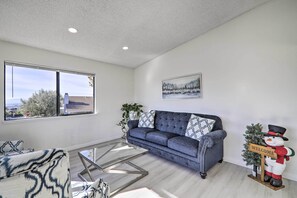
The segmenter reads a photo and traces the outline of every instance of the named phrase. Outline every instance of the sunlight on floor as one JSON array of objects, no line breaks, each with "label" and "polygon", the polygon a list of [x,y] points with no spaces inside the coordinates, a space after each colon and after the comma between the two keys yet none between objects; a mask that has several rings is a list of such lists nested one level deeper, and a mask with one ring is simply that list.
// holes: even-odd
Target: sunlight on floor
[{"label": "sunlight on floor", "polygon": [[162,192],[168,196],[165,197],[172,198],[179,198],[166,190],[162,189]]},{"label": "sunlight on floor", "polygon": [[144,198],[161,198],[158,194],[154,192],[154,191],[147,188],[141,188],[137,189],[121,193],[118,194],[113,197],[116,198],[141,198],[139,197]]}]

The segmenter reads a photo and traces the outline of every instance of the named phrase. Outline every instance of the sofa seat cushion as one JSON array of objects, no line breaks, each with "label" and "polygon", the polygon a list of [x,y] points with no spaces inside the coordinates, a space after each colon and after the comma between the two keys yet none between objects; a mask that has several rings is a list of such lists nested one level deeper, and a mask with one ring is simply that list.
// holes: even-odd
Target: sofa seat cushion
[{"label": "sofa seat cushion", "polygon": [[133,137],[145,140],[147,133],[152,132],[150,131],[154,131],[157,129],[147,128],[133,128],[135,129],[131,129],[130,132],[129,131],[131,137]]},{"label": "sofa seat cushion", "polygon": [[182,136],[176,136],[178,137],[174,137],[168,140],[168,147],[172,149],[180,152],[191,156],[193,157],[197,157],[199,141],[192,139],[188,137]]},{"label": "sofa seat cushion", "polygon": [[154,143],[165,146],[167,146],[168,139],[178,136],[179,135],[177,135],[173,133],[166,132],[160,131],[155,131],[153,132],[149,132],[146,137],[146,141],[147,140]]},{"label": "sofa seat cushion", "polygon": [[155,122],[155,127],[157,130],[174,133],[179,135],[183,135],[184,136],[187,126],[191,114],[187,113],[168,112],[164,111],[156,111]]}]

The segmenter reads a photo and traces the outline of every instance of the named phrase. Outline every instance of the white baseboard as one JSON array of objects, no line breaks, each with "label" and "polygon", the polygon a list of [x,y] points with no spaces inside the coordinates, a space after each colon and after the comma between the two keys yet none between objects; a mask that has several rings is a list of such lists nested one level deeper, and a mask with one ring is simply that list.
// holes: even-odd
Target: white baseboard
[{"label": "white baseboard", "polygon": [[[250,168],[246,166],[244,161],[236,159],[230,158],[224,158],[224,161],[237,165],[247,168]],[[290,180],[297,181],[297,175],[295,175],[291,173],[285,171],[283,175],[283,177]]]},{"label": "white baseboard", "polygon": [[285,172],[283,175],[283,177],[290,180],[297,181],[297,175],[289,172]]},{"label": "white baseboard", "polygon": [[244,161],[232,158],[228,158],[224,157],[223,160],[230,163],[241,166],[247,168],[248,168],[247,165],[246,167]]}]

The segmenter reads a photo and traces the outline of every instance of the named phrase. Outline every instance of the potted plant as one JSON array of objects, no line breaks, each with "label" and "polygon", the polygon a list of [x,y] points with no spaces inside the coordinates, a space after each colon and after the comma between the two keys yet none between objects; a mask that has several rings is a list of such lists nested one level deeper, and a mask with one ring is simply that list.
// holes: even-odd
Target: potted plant
[{"label": "potted plant", "polygon": [[[261,145],[265,145],[263,138],[264,136],[262,132],[263,127],[262,126],[261,124],[257,123],[258,124],[254,124],[248,125],[244,135],[245,139],[245,141],[243,153],[242,155],[243,159],[246,163],[246,165],[253,165],[253,176],[256,177],[257,175],[257,170],[261,165],[261,155],[250,151],[248,150],[250,142],[251,143]],[[260,170],[263,171],[265,170]]]},{"label": "potted plant", "polygon": [[143,105],[136,103],[127,103],[123,104],[121,109],[122,113],[122,118],[120,122],[117,125],[121,127],[121,129],[124,134],[123,133],[123,138],[125,138],[128,130],[128,128],[127,124],[129,120],[134,120],[139,118],[141,113],[143,110],[142,109]]}]

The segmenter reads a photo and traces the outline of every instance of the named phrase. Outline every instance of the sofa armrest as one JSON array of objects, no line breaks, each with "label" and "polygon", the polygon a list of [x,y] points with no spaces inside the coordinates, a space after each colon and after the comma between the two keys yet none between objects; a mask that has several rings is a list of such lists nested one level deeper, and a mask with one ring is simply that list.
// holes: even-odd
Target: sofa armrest
[{"label": "sofa armrest", "polygon": [[129,122],[128,120],[128,124],[129,130],[135,128],[139,127],[138,126],[138,124],[139,120],[130,120]]},{"label": "sofa armrest", "polygon": [[224,130],[217,130],[209,133],[201,137],[199,144],[198,151],[198,160],[200,163],[200,173],[202,178],[206,178],[206,171],[210,169],[213,165],[223,159],[223,141],[227,134]]},{"label": "sofa armrest", "polygon": [[227,133],[223,130],[215,130],[217,131],[213,131],[201,137],[200,144],[199,143],[199,148],[203,148],[201,147],[204,146],[208,148],[212,148],[214,145],[220,141],[222,141],[227,135]]}]

